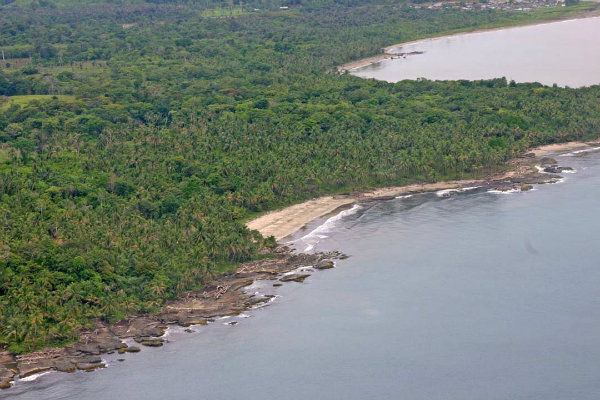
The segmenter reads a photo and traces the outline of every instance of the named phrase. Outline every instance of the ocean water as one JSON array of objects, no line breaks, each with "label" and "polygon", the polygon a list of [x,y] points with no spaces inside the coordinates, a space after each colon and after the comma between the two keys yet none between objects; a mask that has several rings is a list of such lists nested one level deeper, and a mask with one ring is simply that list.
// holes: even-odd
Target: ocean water
[{"label": "ocean water", "polygon": [[424,40],[400,46],[396,49],[396,53],[424,52],[402,58],[387,60],[355,70],[351,74],[363,77],[394,82],[406,79],[426,78],[433,80],[453,80],[462,79],[473,80],[505,77],[520,82],[539,82],[543,84],[576,87],[600,84],[600,46],[597,41],[600,36],[600,17],[593,17],[536,25],[464,34]]},{"label": "ocean water", "polygon": [[[246,312],[244,316],[218,320],[208,326],[195,327],[192,334],[171,328],[166,346],[123,356],[123,363],[107,355],[108,368],[92,373],[49,373],[0,393],[0,398],[15,399],[363,399],[457,400],[478,399],[599,399],[600,390],[600,152],[586,152],[557,157],[561,164],[576,168],[561,183],[537,186],[531,192],[503,194],[480,189],[416,195],[362,206],[330,221],[331,216],[316,221],[293,238],[300,251],[310,242],[315,251],[337,249],[351,256],[338,262],[333,270],[317,271],[303,283],[289,283],[274,289],[271,282],[256,284],[248,290],[273,292],[278,296],[269,306]],[[233,320],[240,322],[234,326],[223,324]],[[317,235],[305,237],[318,228]]]}]

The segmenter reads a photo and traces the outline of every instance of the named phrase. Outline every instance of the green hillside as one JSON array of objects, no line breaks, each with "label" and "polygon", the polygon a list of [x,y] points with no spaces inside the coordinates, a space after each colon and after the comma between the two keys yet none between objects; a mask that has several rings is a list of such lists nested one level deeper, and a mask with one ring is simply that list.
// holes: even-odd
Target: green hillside
[{"label": "green hillside", "polygon": [[[574,89],[510,83],[503,79],[473,82],[404,81],[393,85],[336,73],[335,65],[379,53],[382,46],[439,34],[578,13],[595,6],[587,4],[532,13],[413,9],[399,2],[308,2],[282,12],[271,3],[171,2],[93,2],[83,7],[81,1],[9,2],[0,11],[0,50],[4,52],[0,75],[0,251],[0,341],[16,353],[71,341],[97,318],[114,322],[128,315],[155,311],[168,300],[245,261],[258,257],[258,250],[274,242],[246,229],[244,222],[253,215],[323,194],[423,181],[480,176],[503,167],[504,161],[532,145],[596,137],[600,129],[600,87]],[[233,16],[213,10],[242,9]]]}]

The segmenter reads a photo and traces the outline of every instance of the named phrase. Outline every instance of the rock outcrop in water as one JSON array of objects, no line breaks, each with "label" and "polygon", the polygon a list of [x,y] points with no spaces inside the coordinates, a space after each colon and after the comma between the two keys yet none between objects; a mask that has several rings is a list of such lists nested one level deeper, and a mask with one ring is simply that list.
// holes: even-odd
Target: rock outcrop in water
[{"label": "rock outcrop in water", "polygon": [[314,268],[318,270],[322,270],[329,269],[333,268],[335,265],[333,261],[331,260],[322,260],[324,261],[320,261]]},{"label": "rock outcrop in water", "polygon": [[[337,252],[313,254],[297,254],[287,247],[281,246],[272,251],[271,258],[241,264],[237,270],[207,284],[203,290],[188,292],[178,299],[167,303],[158,315],[132,317],[112,325],[98,322],[94,330],[87,332],[82,332],[80,341],[63,348],[50,348],[23,355],[15,356],[0,348],[0,388],[9,388],[14,377],[22,378],[50,370],[70,373],[80,370],[90,372],[96,369],[106,367],[99,355],[106,353],[135,353],[141,350],[139,346],[128,346],[122,339],[131,338],[142,346],[159,347],[168,342],[163,337],[169,325],[175,324],[184,327],[195,325],[208,325],[215,317],[237,315],[246,310],[271,300],[273,295],[259,295],[247,293],[242,289],[257,280],[279,280],[283,282],[301,282],[311,275],[303,273],[285,274],[299,268],[333,264],[332,259],[339,258],[343,255]],[[232,326],[238,322],[232,321]]]},{"label": "rock outcrop in water", "polygon": [[555,166],[549,166],[543,169],[544,172],[549,173],[556,174],[561,173],[567,171],[573,171],[573,168],[554,165]]},{"label": "rock outcrop in water", "polygon": [[[80,341],[64,348],[51,348],[24,355],[15,356],[0,348],[0,389],[10,387],[13,379],[17,376],[21,378],[42,372],[52,370],[64,372],[89,371],[105,367],[99,354],[118,352],[120,354],[140,352],[140,347],[126,345],[122,340],[130,338],[142,346],[159,347],[169,342],[162,338],[169,325],[175,324],[184,327],[210,324],[216,317],[238,315],[244,311],[270,301],[273,295],[257,295],[247,293],[242,289],[257,280],[278,280],[272,286],[281,286],[283,282],[302,282],[311,275],[303,272],[287,273],[303,267],[312,267],[318,271],[335,267],[334,260],[348,258],[338,252],[311,254],[297,254],[287,247],[281,246],[268,255],[272,258],[241,264],[238,269],[207,284],[203,290],[187,292],[177,300],[169,301],[158,315],[132,317],[112,325],[98,322],[94,330],[81,333]],[[476,181],[476,185],[503,191],[519,190],[524,191],[531,190],[534,184],[555,183],[562,177],[555,174],[572,169],[568,167],[558,167],[555,159],[547,158],[539,159],[527,154],[508,162],[515,170],[503,174],[495,175],[486,180]],[[537,170],[536,165],[544,165],[543,174]],[[367,201],[385,200],[377,197]],[[231,321],[231,325],[235,325],[236,321]]]}]

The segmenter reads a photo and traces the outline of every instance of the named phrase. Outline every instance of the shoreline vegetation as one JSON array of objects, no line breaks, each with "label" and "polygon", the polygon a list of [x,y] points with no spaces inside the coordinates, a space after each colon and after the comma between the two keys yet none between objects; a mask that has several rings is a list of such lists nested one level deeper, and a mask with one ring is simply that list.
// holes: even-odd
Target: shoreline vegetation
[{"label": "shoreline vegetation", "polygon": [[588,148],[600,141],[591,141],[589,142],[572,142],[546,145],[533,148],[527,153],[529,156],[518,157],[506,163],[513,169],[505,172],[496,173],[484,179],[470,179],[411,184],[403,186],[378,188],[379,189],[351,194],[344,194],[321,197],[268,213],[252,220],[247,223],[248,228],[257,230],[264,236],[274,236],[277,240],[281,240],[293,234],[315,219],[331,213],[339,208],[363,202],[386,200],[399,196],[411,194],[430,192],[449,189],[458,189],[475,185],[480,186],[494,187],[507,190],[515,187],[524,188],[519,184],[528,185],[535,183],[542,183],[552,177],[547,175],[538,173],[534,165],[540,165],[546,156],[571,150]]},{"label": "shoreline vegetation", "polygon": [[[114,324],[97,321],[95,328],[81,333],[79,342],[60,348],[49,348],[21,355],[14,355],[5,350],[0,350],[0,389],[10,388],[15,378],[25,378],[48,371],[71,373],[80,370],[90,372],[107,366],[100,355],[117,353],[123,355],[141,351],[140,346],[160,347],[169,342],[163,338],[169,327],[174,325],[186,328],[185,332],[192,333],[199,327],[211,324],[218,318],[238,315],[248,310],[266,305],[274,299],[274,295],[247,293],[244,288],[258,281],[273,281],[275,287],[288,282],[301,283],[314,272],[334,268],[335,260],[347,258],[344,254],[337,252],[307,254],[296,252],[283,244],[269,251],[263,251],[265,259],[241,264],[235,271],[223,275],[209,283],[201,290],[186,292],[176,300],[170,301],[155,315],[134,316]],[[537,166],[549,166],[559,173],[563,166],[557,166],[556,161],[548,156],[573,150],[588,149],[600,143],[599,139],[595,141],[559,143],[532,148],[529,152],[508,162],[511,170],[491,175],[487,179],[444,181],[383,188],[349,195],[326,196],[311,200],[263,215],[248,222],[249,228],[258,230],[264,235],[272,235],[279,240],[289,236],[316,218],[334,212],[342,207],[356,203],[391,200],[397,196],[449,189],[458,189],[476,185],[503,191],[514,190],[528,191],[533,185],[557,182],[561,177],[554,173],[540,173]],[[125,339],[133,339],[139,346],[125,344]]]},{"label": "shoreline vegetation", "polygon": [[[118,354],[124,357],[129,353],[141,352],[141,347],[160,347],[169,342],[164,337],[169,327],[174,325],[186,328],[184,332],[193,333],[200,327],[208,325],[223,317],[236,316],[248,310],[264,306],[274,299],[274,295],[244,292],[244,288],[259,280],[272,281],[274,287],[290,282],[301,283],[314,272],[334,268],[335,260],[347,257],[339,252],[308,254],[298,254],[284,246],[278,246],[266,254],[267,258],[242,264],[234,271],[223,275],[209,283],[201,290],[187,292],[178,299],[167,302],[160,312],[154,315],[134,316],[114,324],[97,321],[94,329],[81,332],[79,341],[61,348],[54,347],[16,356],[5,350],[0,350],[0,389],[6,389],[11,387],[15,378],[22,379],[50,371],[73,373],[79,370],[89,372],[106,367],[106,363],[100,356],[104,354]],[[130,338],[136,343],[129,345],[124,342]],[[236,325],[237,321],[229,321],[228,325]]]},{"label": "shoreline vegetation", "polygon": [[[90,371],[104,366],[101,353],[137,353],[141,347],[124,345],[123,338],[131,338],[141,346],[162,347],[166,329],[174,323],[190,329],[271,301],[272,297],[247,295],[242,289],[256,280],[302,282],[311,270],[330,269],[342,254],[297,254],[272,240],[284,238],[310,221],[354,202],[386,200],[401,194],[455,188],[480,182],[505,190],[556,181],[556,175],[537,173],[535,163],[544,163],[545,146],[507,163],[513,170],[481,180],[445,180],[463,176],[481,176],[533,144],[595,138],[598,131],[598,87],[572,90],[525,83],[510,87],[504,79],[475,82],[408,82],[392,84],[327,73],[344,61],[375,52],[382,43],[528,18],[520,14],[494,12],[462,14],[458,9],[430,12],[389,7],[385,10],[360,1],[355,5],[299,10],[265,12],[220,19],[198,19],[198,9],[157,4],[53,9],[29,14],[16,7],[2,16],[9,43],[6,63],[0,71],[0,122],[1,214],[7,223],[0,239],[0,307],[0,388],[10,388],[14,380],[47,371]],[[260,216],[244,224],[250,216],[314,196],[312,200]],[[437,180],[364,192],[358,189],[394,183]],[[55,38],[52,44],[34,46],[41,34]],[[586,146],[580,142],[553,146],[552,153],[573,146]],[[316,197],[324,194],[357,189],[351,194]],[[85,46],[72,44],[70,37],[85,41]],[[74,35],[68,37],[53,30],[57,27]],[[402,21],[402,30],[390,31]]]},{"label": "shoreline vegetation", "polygon": [[542,12],[538,16],[526,21],[516,21],[506,24],[491,24],[486,27],[479,27],[471,29],[447,32],[425,37],[418,39],[386,46],[381,49],[382,53],[342,64],[337,67],[337,71],[341,73],[348,72],[369,66],[380,62],[386,60],[402,58],[411,54],[400,52],[397,51],[404,46],[424,41],[446,37],[451,37],[499,30],[544,24],[563,21],[586,18],[591,18],[600,16],[600,3],[596,2],[583,2],[577,10],[571,10],[562,14],[556,15],[546,15]]}]

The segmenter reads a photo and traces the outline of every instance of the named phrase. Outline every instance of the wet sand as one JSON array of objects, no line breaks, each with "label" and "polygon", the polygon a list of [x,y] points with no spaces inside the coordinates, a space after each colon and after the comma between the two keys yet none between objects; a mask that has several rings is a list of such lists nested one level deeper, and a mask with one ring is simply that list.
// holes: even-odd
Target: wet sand
[{"label": "wet sand", "polygon": [[[349,62],[336,67],[339,73],[348,72],[377,63],[387,59],[391,59],[405,57],[405,54],[398,51],[404,46],[420,42],[434,39],[442,37],[450,37],[466,35],[475,33],[502,30],[524,26],[545,24],[560,21],[596,17],[600,15],[600,10],[594,9],[582,13],[578,15],[572,15],[535,21],[529,21],[512,25],[487,28],[477,28],[470,30],[464,30],[454,33],[448,33],[436,35],[421,39],[414,40],[406,42],[398,43],[382,48],[383,53],[373,56]],[[600,2],[600,0],[591,0],[594,2]]]},{"label": "wet sand", "polygon": [[[308,201],[265,214],[250,221],[246,224],[249,229],[257,230],[265,237],[274,236],[276,240],[280,240],[294,233],[313,220],[330,213],[338,208],[363,201],[382,199],[413,193],[417,193],[459,188],[504,180],[525,174],[531,170],[531,163],[526,159],[520,159],[511,160],[508,164],[514,167],[511,171],[495,174],[485,179],[475,180],[460,180],[413,184],[404,186],[387,187],[355,194],[345,195],[326,196],[309,200]],[[599,145],[599,141],[592,142],[571,142],[537,147],[530,150],[536,157],[543,157],[556,153],[578,149],[591,148],[594,144]]]}]

